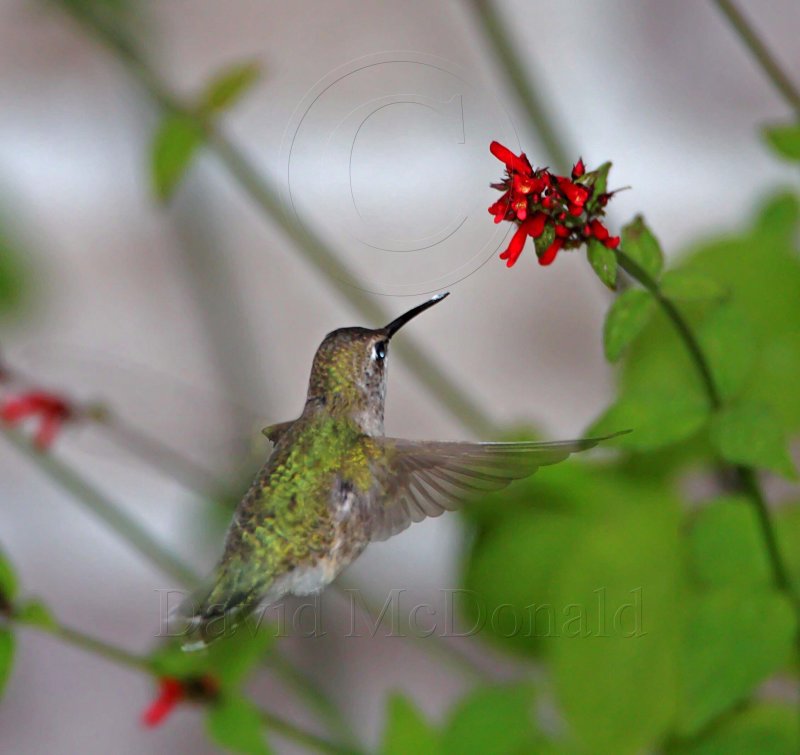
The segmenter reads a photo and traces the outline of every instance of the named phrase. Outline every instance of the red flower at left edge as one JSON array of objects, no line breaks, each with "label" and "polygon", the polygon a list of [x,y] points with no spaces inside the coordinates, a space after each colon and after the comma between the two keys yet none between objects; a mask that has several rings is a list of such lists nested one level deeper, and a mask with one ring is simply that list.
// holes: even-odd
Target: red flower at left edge
[{"label": "red flower at left edge", "polygon": [[31,391],[4,399],[0,405],[0,420],[12,426],[17,425],[32,418],[38,420],[38,426],[34,436],[34,443],[42,451],[46,450],[51,446],[63,424],[73,417],[73,410],[69,402],[57,395],[43,391]]}]

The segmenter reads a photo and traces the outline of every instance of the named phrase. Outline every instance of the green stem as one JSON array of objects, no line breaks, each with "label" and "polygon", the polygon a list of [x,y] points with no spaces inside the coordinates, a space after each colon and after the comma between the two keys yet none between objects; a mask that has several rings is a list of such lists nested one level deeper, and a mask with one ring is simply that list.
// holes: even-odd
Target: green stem
[{"label": "green stem", "polygon": [[[135,654],[84,633],[76,629],[57,623],[49,624],[25,625],[48,633],[66,643],[117,664],[157,677],[157,670],[148,657]],[[272,712],[262,709],[260,713],[265,725],[271,730],[300,744],[321,752],[340,754],[357,752],[354,749],[329,741],[303,729]],[[13,611],[10,617],[13,622]]]},{"label": "green stem", "polygon": [[[722,406],[722,401],[709,364],[696,338],[688,324],[675,306],[661,291],[657,282],[634,260],[621,249],[616,250],[620,266],[652,294],[672,323],[685,346],[693,363],[701,378],[712,409],[717,412]],[[779,548],[777,536],[769,512],[765,497],[760,487],[754,470],[744,466],[736,466],[736,471],[740,487],[750,498],[756,510],[771,566],[775,586],[789,597],[796,609],[800,627],[800,599],[794,592],[789,577],[789,572]]]},{"label": "green stem", "polygon": [[[209,148],[223,164],[254,203],[296,244],[299,251],[320,271],[326,274],[326,280],[371,323],[382,324],[391,320],[391,315],[357,284],[358,278],[337,256],[335,252],[316,234],[300,227],[286,216],[277,191],[268,179],[259,172],[239,148],[228,139],[218,126],[201,116],[174,94],[166,83],[138,53],[128,39],[117,29],[78,6],[61,2],[60,6],[115,53],[126,69],[163,110],[192,119],[203,131]],[[495,430],[493,421],[474,400],[469,396],[423,351],[407,338],[393,347],[400,357],[409,363],[420,380],[453,415],[477,435],[491,433]]]},{"label": "green stem", "polygon": [[524,67],[519,57],[492,0],[470,0],[469,4],[478,18],[495,54],[504,68],[508,79],[515,90],[521,104],[553,162],[554,168],[561,173],[567,173],[571,167],[570,152],[566,147],[557,128],[536,88],[533,84],[530,66]]},{"label": "green stem", "polygon": [[748,48],[753,56],[777,89],[797,115],[800,116],[800,92],[782,69],[775,58],[747,20],[730,0],[714,0],[715,3]]},{"label": "green stem", "polygon": [[28,439],[14,429],[3,427],[0,431],[9,443],[35,463],[46,476],[57,483],[87,509],[126,540],[139,552],[165,573],[184,584],[195,584],[200,581],[199,576],[187,565],[175,556],[135,520],[125,513],[99,491],[70,468],[50,454],[39,451]]}]

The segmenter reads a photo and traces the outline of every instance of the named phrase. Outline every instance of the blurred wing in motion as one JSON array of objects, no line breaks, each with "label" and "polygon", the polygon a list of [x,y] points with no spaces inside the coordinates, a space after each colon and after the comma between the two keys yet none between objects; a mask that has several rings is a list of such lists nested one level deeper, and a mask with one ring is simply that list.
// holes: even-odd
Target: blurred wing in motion
[{"label": "blurred wing in motion", "polygon": [[463,500],[476,492],[501,490],[514,480],[525,478],[536,472],[539,467],[558,463],[574,453],[589,449],[601,442],[622,433],[603,437],[551,442],[508,442],[488,443],[417,441],[389,438],[383,440],[385,455],[373,473],[382,488],[372,511],[371,540],[384,540],[429,516],[436,517],[447,511],[457,509]]}]

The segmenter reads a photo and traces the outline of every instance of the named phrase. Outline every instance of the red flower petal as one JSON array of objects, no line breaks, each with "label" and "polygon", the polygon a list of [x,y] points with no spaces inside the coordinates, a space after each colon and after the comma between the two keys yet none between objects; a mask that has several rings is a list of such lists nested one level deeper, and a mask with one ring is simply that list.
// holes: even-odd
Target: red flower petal
[{"label": "red flower petal", "polygon": [[527,231],[524,224],[517,229],[508,247],[504,252],[499,255],[501,259],[505,259],[508,268],[512,267],[518,259],[525,245],[527,235]]},{"label": "red flower petal", "polygon": [[532,168],[524,156],[517,156],[506,147],[493,140],[490,145],[490,152],[497,158],[505,164],[509,171],[529,175],[532,173]]},{"label": "red flower petal", "polygon": [[578,161],[574,166],[572,170],[571,175],[573,180],[579,178],[584,175],[585,171],[585,166],[581,157]]},{"label": "red flower petal", "polygon": [[547,217],[543,212],[536,212],[531,218],[527,220],[524,226],[528,235],[534,238],[538,238],[540,236],[544,229]]},{"label": "red flower petal", "polygon": [[539,258],[538,257],[539,264],[543,266],[550,265],[555,259],[563,244],[563,239],[557,237]]},{"label": "red flower petal", "polygon": [[494,215],[494,221],[496,224],[502,221],[509,210],[510,202],[510,192],[507,191],[498,201],[491,205],[488,209],[489,212]]},{"label": "red flower petal", "polygon": [[143,724],[149,727],[154,727],[162,723],[177,705],[184,696],[184,690],[183,686],[179,680],[172,678],[164,678],[160,680],[159,691],[159,695],[156,699],[144,712],[142,718]]},{"label": "red flower petal", "polygon": [[561,190],[572,205],[576,205],[581,207],[585,204],[589,197],[589,191],[584,187],[576,184],[564,177],[559,177],[558,182]]},{"label": "red flower petal", "polygon": [[620,240],[620,236],[614,236],[616,237],[611,237],[607,239],[603,242],[606,247],[611,249],[615,249],[619,246]]},{"label": "red flower petal", "polygon": [[591,230],[591,234],[600,241],[603,242],[609,237],[609,233],[606,227],[597,219],[591,220],[589,225]]}]

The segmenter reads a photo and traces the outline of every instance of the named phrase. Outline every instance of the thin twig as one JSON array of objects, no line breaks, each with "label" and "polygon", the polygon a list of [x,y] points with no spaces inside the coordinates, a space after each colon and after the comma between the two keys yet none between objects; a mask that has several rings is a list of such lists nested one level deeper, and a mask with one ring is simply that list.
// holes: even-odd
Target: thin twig
[{"label": "thin twig", "polygon": [[[113,52],[128,72],[164,111],[191,119],[203,131],[207,145],[235,179],[239,185],[270,221],[275,223],[314,267],[326,275],[326,281],[371,324],[382,324],[390,320],[390,314],[369,294],[358,285],[358,278],[339,258],[322,238],[292,222],[283,211],[278,192],[269,180],[259,172],[244,154],[223,132],[217,124],[211,122],[181,100],[147,61],[138,52],[127,37],[112,25],[87,11],[85,7],[62,2],[56,3]],[[452,414],[469,429],[479,435],[494,433],[495,425],[482,408],[434,362],[432,358],[406,337],[394,346],[395,352],[410,365],[419,379]]]},{"label": "thin twig", "polygon": [[800,115],[800,92],[783,70],[776,59],[747,20],[730,0],[714,0],[715,3],[748,48],[756,60],[773,84],[799,117]]},{"label": "thin twig", "polygon": [[536,132],[550,157],[557,172],[566,173],[572,164],[569,154],[559,131],[534,83],[530,68],[523,65],[492,0],[469,0],[469,4],[478,18],[495,54],[505,70],[508,79],[515,90],[518,98]]}]

